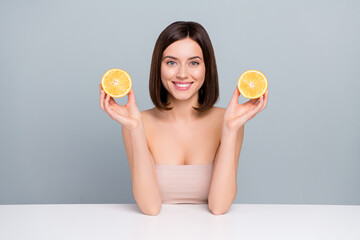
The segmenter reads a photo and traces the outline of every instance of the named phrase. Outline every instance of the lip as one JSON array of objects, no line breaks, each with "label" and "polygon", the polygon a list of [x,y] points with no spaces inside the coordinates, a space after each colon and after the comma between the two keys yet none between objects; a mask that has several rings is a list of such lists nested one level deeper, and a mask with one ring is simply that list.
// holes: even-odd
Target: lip
[{"label": "lip", "polygon": [[[177,90],[188,90],[191,86],[193,82],[173,82],[173,84]],[[180,87],[175,84],[175,83],[182,84],[191,84],[189,86],[185,87]]]},{"label": "lip", "polygon": [[177,81],[173,81],[173,83],[182,84],[191,84],[194,82],[185,82]]}]

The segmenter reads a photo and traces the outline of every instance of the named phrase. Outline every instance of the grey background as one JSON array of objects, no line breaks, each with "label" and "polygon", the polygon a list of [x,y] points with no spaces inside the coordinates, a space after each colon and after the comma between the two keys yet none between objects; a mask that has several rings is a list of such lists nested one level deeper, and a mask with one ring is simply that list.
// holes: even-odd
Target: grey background
[{"label": "grey background", "polygon": [[[269,99],[267,108],[245,124],[245,135],[239,163],[237,203],[292,204],[360,204],[360,122],[359,79],[360,5],[358,1],[132,1],[0,1],[1,32],[0,67],[1,90],[0,99],[0,204],[115,203],[135,203],[132,193],[131,178],[121,134],[121,126],[100,109],[98,85],[104,72],[111,68],[127,69],[133,80],[133,87],[138,105],[141,111],[154,107],[149,96],[148,84],[151,56],[156,39],[162,30],[173,21],[188,20],[200,22],[209,33],[215,50],[220,82],[220,98],[216,105],[226,108],[241,73],[248,69],[259,69],[269,78]],[[117,99],[118,104],[125,104],[128,98]],[[241,96],[238,103],[243,103],[247,100]]]}]

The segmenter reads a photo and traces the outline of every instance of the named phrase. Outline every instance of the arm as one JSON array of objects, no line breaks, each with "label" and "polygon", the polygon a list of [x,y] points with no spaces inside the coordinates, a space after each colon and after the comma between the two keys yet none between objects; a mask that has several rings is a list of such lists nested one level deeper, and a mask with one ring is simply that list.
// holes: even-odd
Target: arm
[{"label": "arm", "polygon": [[237,172],[238,162],[244,134],[244,124],[265,108],[268,100],[268,91],[258,99],[252,99],[243,104],[239,104],[238,101],[240,94],[236,86],[231,100],[224,114],[221,142],[215,158],[213,174],[208,199],[209,209],[215,214],[222,214],[228,211],[233,201],[235,200],[237,191]]},{"label": "arm", "polygon": [[157,215],[161,209],[162,203],[161,193],[157,181],[155,165],[148,147],[142,120],[143,115],[138,108],[136,103],[134,90],[130,89],[128,96],[128,103],[124,106],[117,104],[113,98],[106,94],[99,83],[100,97],[100,108],[106,112],[110,117],[121,124],[122,128],[122,134],[130,169],[132,179],[133,193],[136,201],[142,212],[149,215]]},{"label": "arm", "polygon": [[209,208],[213,214],[217,215],[226,213],[235,199],[237,192],[237,171],[240,152],[243,140],[244,132],[244,126],[242,126],[238,132],[232,131],[224,127],[222,133],[221,142],[216,154],[211,184],[208,198],[208,202]]},{"label": "arm", "polygon": [[151,215],[156,215],[160,212],[162,204],[162,199],[160,189],[157,180],[155,165],[148,147],[145,132],[142,124],[134,130],[130,131],[126,128],[122,128],[123,137],[129,163],[133,186],[132,187],[134,197],[139,207],[144,214]]}]

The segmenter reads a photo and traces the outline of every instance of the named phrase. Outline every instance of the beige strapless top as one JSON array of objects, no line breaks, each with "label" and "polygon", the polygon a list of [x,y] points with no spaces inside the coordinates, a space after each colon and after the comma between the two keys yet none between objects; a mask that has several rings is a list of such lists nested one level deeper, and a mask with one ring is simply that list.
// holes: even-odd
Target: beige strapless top
[{"label": "beige strapless top", "polygon": [[209,193],[213,167],[213,162],[205,164],[182,165],[166,164],[155,164],[156,168],[158,182],[162,196],[163,203],[168,203],[172,204],[181,203],[208,203],[208,193]]}]

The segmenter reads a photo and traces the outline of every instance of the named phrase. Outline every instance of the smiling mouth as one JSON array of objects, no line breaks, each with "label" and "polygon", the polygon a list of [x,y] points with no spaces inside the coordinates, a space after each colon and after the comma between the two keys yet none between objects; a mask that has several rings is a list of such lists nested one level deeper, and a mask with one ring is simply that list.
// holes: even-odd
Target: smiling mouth
[{"label": "smiling mouth", "polygon": [[177,90],[188,90],[191,86],[193,83],[194,82],[189,82],[185,84],[183,83],[173,82],[174,85]]},{"label": "smiling mouth", "polygon": [[172,82],[177,86],[182,87],[186,87],[194,83],[192,82]]}]

